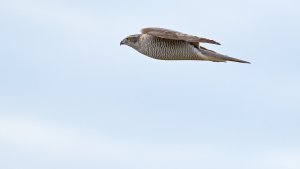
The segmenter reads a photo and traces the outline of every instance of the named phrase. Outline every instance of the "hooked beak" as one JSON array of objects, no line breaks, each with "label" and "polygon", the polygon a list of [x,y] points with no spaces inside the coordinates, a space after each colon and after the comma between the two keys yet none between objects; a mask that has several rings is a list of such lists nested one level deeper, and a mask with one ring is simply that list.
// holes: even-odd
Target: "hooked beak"
[{"label": "hooked beak", "polygon": [[125,40],[123,40],[120,42],[120,46],[124,44],[125,44]]}]

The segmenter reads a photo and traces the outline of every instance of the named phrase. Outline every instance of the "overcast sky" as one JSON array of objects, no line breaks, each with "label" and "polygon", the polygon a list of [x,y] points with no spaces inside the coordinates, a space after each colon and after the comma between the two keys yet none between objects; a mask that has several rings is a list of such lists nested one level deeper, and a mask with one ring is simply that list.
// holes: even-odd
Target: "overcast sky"
[{"label": "overcast sky", "polygon": [[[180,169],[184,168],[191,169],[300,169],[300,58],[299,54],[300,24],[299,0],[262,0],[242,1],[238,0],[220,1],[215,0],[205,1],[133,1],[85,1],[47,0],[43,1],[15,0],[0,0],[0,169],[7,169]],[[204,45],[210,49],[251,62],[253,64],[203,62],[199,61],[162,61],[149,58],[126,46],[119,46],[120,41],[128,35],[139,33],[140,29],[148,26],[168,28],[216,40],[222,46]]]}]

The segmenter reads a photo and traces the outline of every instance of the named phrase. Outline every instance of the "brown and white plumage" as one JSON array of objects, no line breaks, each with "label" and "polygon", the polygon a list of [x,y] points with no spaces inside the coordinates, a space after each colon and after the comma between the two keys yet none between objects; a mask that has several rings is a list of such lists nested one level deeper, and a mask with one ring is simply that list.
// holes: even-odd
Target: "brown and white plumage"
[{"label": "brown and white plumage", "polygon": [[142,34],[131,35],[122,40],[120,44],[125,44],[133,48],[139,52],[145,55],[156,59],[165,60],[205,60],[217,62],[222,62],[231,61],[243,63],[249,63],[249,62],[223,55],[207,49],[201,46],[200,47],[200,43],[209,43],[219,45],[221,44],[213,40],[208,39],[190,35],[175,31],[167,29],[159,28],[145,28],[141,30]]}]

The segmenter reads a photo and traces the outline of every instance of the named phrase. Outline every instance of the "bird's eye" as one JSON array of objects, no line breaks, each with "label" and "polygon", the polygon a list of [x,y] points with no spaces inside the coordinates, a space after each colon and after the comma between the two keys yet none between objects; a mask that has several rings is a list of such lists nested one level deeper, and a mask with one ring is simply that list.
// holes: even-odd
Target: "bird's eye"
[{"label": "bird's eye", "polygon": [[132,40],[128,37],[127,40],[129,42]]}]

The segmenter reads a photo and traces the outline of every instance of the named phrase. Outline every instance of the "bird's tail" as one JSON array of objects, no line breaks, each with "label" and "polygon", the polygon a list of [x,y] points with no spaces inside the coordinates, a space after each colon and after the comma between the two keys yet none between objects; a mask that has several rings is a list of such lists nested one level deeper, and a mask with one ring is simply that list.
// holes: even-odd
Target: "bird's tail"
[{"label": "bird's tail", "polygon": [[202,55],[204,55],[204,59],[207,60],[215,62],[223,62],[230,61],[242,63],[246,63],[250,64],[250,62],[246,61],[231,57],[217,53],[213,51],[208,50],[204,48],[201,48],[199,49]]}]

